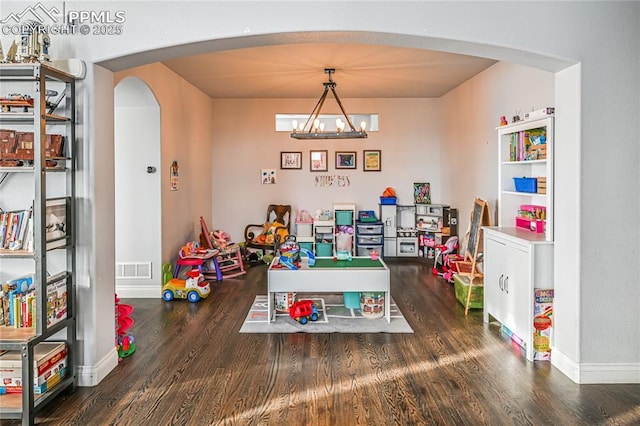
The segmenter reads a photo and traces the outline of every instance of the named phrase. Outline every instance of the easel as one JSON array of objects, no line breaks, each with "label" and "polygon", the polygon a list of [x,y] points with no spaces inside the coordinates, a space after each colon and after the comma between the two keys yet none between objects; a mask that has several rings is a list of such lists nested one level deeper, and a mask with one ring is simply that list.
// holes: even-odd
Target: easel
[{"label": "easel", "polygon": [[482,261],[478,261],[478,253],[482,250],[481,237],[482,226],[491,226],[491,217],[488,202],[476,197],[470,217],[470,227],[468,241],[464,256],[464,260],[455,262],[458,275],[469,277],[469,287],[465,307],[465,315],[467,315],[469,307],[474,280],[478,278],[484,278],[484,274],[477,268]]}]

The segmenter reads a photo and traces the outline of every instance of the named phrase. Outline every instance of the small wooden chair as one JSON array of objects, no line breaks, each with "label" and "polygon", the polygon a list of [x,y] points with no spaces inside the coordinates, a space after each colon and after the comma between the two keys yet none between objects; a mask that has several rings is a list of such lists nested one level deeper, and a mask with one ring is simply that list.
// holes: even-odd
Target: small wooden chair
[{"label": "small wooden chair", "polygon": [[[232,278],[242,275],[246,273],[243,262],[240,246],[236,243],[231,244],[223,248],[216,247],[204,218],[200,216],[201,231],[200,240],[202,247],[209,249],[217,249],[218,251],[217,255],[213,259],[220,274],[218,280],[222,280],[224,278]],[[207,275],[205,270],[204,275],[206,279]]]},{"label": "small wooden chair", "polygon": [[275,254],[282,243],[279,230],[286,230],[286,234],[290,233],[291,205],[280,205],[272,204],[267,207],[266,222],[270,223],[277,222],[284,225],[276,228],[273,243],[261,243],[256,241],[256,237],[264,231],[264,223],[260,224],[250,224],[245,227],[244,235],[245,243],[245,248],[250,248],[260,250],[264,256],[266,251],[270,251]]}]

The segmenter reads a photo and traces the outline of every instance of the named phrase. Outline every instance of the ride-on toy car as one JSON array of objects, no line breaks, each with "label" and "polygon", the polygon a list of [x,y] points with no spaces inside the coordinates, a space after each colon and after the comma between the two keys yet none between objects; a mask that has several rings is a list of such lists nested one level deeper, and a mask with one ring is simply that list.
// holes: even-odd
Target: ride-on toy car
[{"label": "ride-on toy car", "polygon": [[192,302],[197,302],[202,298],[206,298],[210,292],[210,286],[198,269],[192,269],[188,274],[188,278],[185,280],[174,278],[168,281],[164,286],[162,296],[165,301],[170,301],[176,298],[184,299],[185,298]]},{"label": "ride-on toy car", "polygon": [[309,318],[312,321],[317,321],[319,314],[316,305],[310,300],[302,300],[293,304],[289,309],[289,316],[304,325],[308,322]]}]

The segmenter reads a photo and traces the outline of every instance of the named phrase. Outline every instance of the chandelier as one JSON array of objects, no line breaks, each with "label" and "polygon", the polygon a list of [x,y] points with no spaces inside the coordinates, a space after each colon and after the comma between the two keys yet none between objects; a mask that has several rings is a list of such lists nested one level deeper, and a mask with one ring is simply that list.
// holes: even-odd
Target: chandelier
[{"label": "chandelier", "polygon": [[[366,127],[366,122],[362,121],[358,130],[347,114],[335,90],[336,84],[332,78],[332,74],[336,72],[334,68],[325,68],[324,71],[328,76],[328,82],[323,83],[324,87],[324,91],[313,110],[304,124],[301,123],[299,127],[296,119],[292,121],[292,129],[291,137],[297,139],[337,139],[360,138],[367,138]],[[318,118],[326,98],[330,89],[344,117],[345,121],[340,118],[336,119],[336,131],[325,131],[325,124]],[[349,128],[345,130],[347,124]]]}]

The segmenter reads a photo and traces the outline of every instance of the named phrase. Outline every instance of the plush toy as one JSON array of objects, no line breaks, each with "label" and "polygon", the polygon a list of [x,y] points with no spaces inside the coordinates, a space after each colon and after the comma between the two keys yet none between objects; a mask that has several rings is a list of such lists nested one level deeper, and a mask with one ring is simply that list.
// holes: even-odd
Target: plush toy
[{"label": "plush toy", "polygon": [[215,231],[211,232],[212,241],[215,246],[220,250],[224,250],[231,241],[230,235],[224,231],[220,230]]},{"label": "plush toy", "polygon": [[283,227],[284,225],[278,222],[265,222],[263,230],[263,233],[254,238],[254,242],[261,244],[267,244],[269,245],[274,244],[276,232],[279,236],[281,241],[284,241],[289,234],[286,229],[276,229],[279,227]]}]

